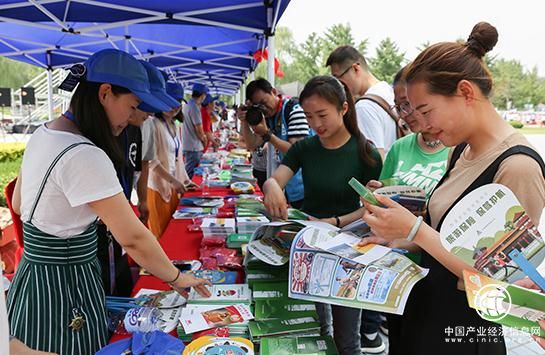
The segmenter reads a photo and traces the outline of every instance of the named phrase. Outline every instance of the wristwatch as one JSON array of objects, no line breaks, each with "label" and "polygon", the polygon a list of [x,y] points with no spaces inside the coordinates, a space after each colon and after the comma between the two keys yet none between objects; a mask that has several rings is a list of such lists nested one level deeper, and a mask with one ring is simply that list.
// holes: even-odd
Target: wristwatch
[{"label": "wristwatch", "polygon": [[269,142],[272,136],[271,130],[269,128],[266,133],[260,137],[262,138],[264,142]]}]

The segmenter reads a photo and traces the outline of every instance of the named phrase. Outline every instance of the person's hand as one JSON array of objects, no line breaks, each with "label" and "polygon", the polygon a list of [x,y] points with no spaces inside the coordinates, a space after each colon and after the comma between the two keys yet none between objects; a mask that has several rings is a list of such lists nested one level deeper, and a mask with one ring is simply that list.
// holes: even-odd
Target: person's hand
[{"label": "person's hand", "polygon": [[171,183],[173,187],[176,192],[182,194],[186,192],[186,187],[183,183],[176,179]]},{"label": "person's hand", "polygon": [[264,198],[264,204],[269,214],[274,218],[285,220],[289,219],[288,218],[288,204],[284,194],[282,190],[278,185],[278,184],[271,179],[268,181],[266,189],[264,185],[264,191],[266,191]]},{"label": "person's hand", "polygon": [[380,207],[372,205],[363,200],[361,201],[364,203],[365,209],[362,219],[368,224],[374,234],[380,236],[389,241],[401,238],[406,238],[415,222],[417,217],[415,216],[408,210],[396,202],[385,196],[374,194],[379,203],[385,207]]},{"label": "person's hand", "polygon": [[539,286],[533,282],[530,278],[526,277],[525,278],[515,281],[514,284],[521,287],[534,290],[538,290],[543,292]]},{"label": "person's hand", "polygon": [[[245,123],[246,119],[246,116],[247,110],[244,106],[239,106],[239,107],[236,112],[236,116],[241,122],[244,121]],[[242,108],[244,107],[244,109]]]},{"label": "person's hand", "polygon": [[326,218],[317,218],[309,215],[309,221],[315,221],[327,223],[332,225],[336,227],[336,220],[334,217]]},{"label": "person's hand", "polygon": [[213,139],[212,141],[212,145],[214,148],[218,148],[220,144],[219,139],[215,138],[217,139]]},{"label": "person's hand", "polygon": [[203,146],[206,146],[208,142],[208,137],[205,135],[204,134],[201,138],[201,143],[202,141]]},{"label": "person's hand", "polygon": [[255,134],[261,136],[265,135],[268,131],[268,128],[265,119],[263,119],[258,125],[254,126],[252,126],[252,129]]},{"label": "person's hand", "polygon": [[374,180],[370,180],[366,185],[366,186],[369,190],[373,191],[379,188],[383,187],[383,185],[380,181]]},{"label": "person's hand", "polygon": [[193,287],[198,294],[202,296],[207,298],[211,296],[209,289],[205,286],[212,286],[211,282],[205,279],[195,277],[191,275],[183,273],[179,277],[174,283],[170,284],[172,288],[182,295],[187,295],[187,288]]},{"label": "person's hand", "polygon": [[147,224],[147,223],[149,216],[149,209],[146,201],[139,201],[138,205],[139,217],[143,224]]},{"label": "person's hand", "polygon": [[190,180],[186,180],[185,182],[184,180],[184,185],[187,191],[188,190],[194,190],[199,188],[199,185]]}]

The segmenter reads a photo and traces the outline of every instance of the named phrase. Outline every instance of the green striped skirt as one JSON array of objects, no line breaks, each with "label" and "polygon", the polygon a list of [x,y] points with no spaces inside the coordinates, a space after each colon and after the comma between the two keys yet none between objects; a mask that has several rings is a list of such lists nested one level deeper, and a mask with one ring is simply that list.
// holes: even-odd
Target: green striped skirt
[{"label": "green striped skirt", "polygon": [[[108,336],[104,291],[100,275],[100,266],[96,257],[96,224],[91,225],[83,234],[65,239],[43,233],[30,223],[25,223],[23,228],[24,234],[24,253],[18,268],[8,295],[8,310],[11,334],[33,349],[63,354],[93,354],[107,343]],[[76,315],[83,318],[84,322],[81,328],[70,326]]]}]

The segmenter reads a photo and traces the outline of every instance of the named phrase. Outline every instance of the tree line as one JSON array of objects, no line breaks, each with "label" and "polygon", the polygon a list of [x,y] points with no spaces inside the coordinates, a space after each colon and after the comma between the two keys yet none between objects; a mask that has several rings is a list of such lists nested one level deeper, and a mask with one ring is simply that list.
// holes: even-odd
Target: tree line
[{"label": "tree line", "polygon": [[[281,68],[284,73],[283,77],[275,79],[277,85],[297,81],[305,83],[313,76],[330,73],[325,66],[326,59],[333,49],[341,45],[349,45],[353,46],[363,53],[373,74],[379,79],[391,83],[396,73],[410,61],[393,40],[388,37],[381,41],[373,53],[368,53],[368,39],[356,43],[349,24],[336,24],[327,29],[323,34],[311,33],[303,43],[296,43],[291,30],[285,27],[278,27],[276,33],[276,55],[281,63]],[[536,66],[528,71],[518,60],[499,58],[487,55],[486,60],[495,82],[492,102],[497,108],[502,110],[515,108],[521,110],[541,104],[545,104],[545,78],[539,76]],[[266,77],[266,61],[259,63],[254,77]],[[421,52],[431,44],[427,42],[419,45],[417,49]]]}]

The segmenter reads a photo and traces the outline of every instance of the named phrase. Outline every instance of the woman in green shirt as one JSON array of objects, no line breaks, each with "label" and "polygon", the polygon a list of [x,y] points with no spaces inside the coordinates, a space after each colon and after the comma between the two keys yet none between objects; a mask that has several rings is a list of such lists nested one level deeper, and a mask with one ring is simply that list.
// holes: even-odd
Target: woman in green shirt
[{"label": "woman in green shirt", "polygon": [[[445,173],[449,149],[442,144],[440,140],[436,140],[419,113],[412,108],[407,97],[407,87],[405,82],[402,78],[403,74],[403,69],[394,77],[395,108],[400,118],[406,122],[413,133],[398,140],[393,144],[386,157],[380,177],[381,181],[393,178],[397,180],[395,185],[404,185],[418,187],[424,189],[428,198],[434,188]],[[382,187],[382,183],[378,181],[371,181],[367,187],[374,188]]]},{"label": "woman in green shirt", "polygon": [[[265,205],[270,214],[277,218],[287,219],[287,204],[283,189],[294,174],[301,168],[305,193],[302,210],[312,216],[334,225],[341,227],[357,219],[362,213],[358,195],[347,183],[353,177],[364,183],[378,178],[382,166],[380,154],[366,139],[361,133],[357,125],[356,114],[352,97],[348,89],[337,79],[331,76],[318,76],[308,82],[299,97],[310,127],[318,134],[295,143],[286,154],[281,164],[264,184]],[[334,338],[340,354],[361,354],[360,343],[360,328],[361,310],[347,307],[332,306]],[[326,334],[330,331],[327,312],[324,308],[319,316]]]}]

